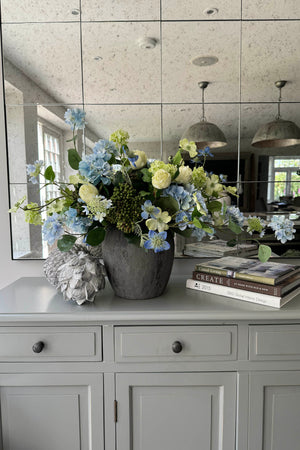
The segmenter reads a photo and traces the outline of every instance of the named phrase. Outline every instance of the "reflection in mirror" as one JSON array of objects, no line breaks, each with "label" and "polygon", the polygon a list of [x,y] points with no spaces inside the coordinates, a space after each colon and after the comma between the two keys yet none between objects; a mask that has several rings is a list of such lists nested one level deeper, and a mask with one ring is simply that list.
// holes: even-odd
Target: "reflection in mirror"
[{"label": "reflection in mirror", "polygon": [[54,103],[82,103],[80,43],[80,23],[35,23],[33,24],[2,24],[2,31],[5,80],[21,91],[22,95],[15,99],[15,104],[41,103],[45,104]]}]

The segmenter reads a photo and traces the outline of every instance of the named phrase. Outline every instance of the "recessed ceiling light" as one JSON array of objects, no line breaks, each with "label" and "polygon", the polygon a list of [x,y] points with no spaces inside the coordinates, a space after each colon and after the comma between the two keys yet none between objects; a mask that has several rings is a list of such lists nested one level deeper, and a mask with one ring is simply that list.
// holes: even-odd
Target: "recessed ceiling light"
[{"label": "recessed ceiling light", "polygon": [[95,61],[99,61],[103,59],[101,56],[95,56],[94,59]]},{"label": "recessed ceiling light", "polygon": [[80,13],[80,9],[76,8],[77,9],[74,9],[71,11],[72,15],[79,15]]},{"label": "recessed ceiling light", "polygon": [[207,16],[212,16],[218,14],[219,11],[218,8],[212,7],[210,8],[206,8],[203,12],[204,15]]},{"label": "recessed ceiling light", "polygon": [[138,40],[138,44],[140,48],[145,49],[151,49],[155,48],[157,44],[157,40],[154,38],[147,37],[143,37]]},{"label": "recessed ceiling light", "polygon": [[210,66],[215,64],[218,62],[218,58],[214,56],[204,56],[200,57],[197,57],[191,60],[192,64],[196,65],[197,66]]}]

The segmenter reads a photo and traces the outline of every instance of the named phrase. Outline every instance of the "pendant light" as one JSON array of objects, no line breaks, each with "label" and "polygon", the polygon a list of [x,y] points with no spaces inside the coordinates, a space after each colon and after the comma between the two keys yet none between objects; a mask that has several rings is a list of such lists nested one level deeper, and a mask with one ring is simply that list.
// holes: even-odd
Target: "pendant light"
[{"label": "pendant light", "polygon": [[266,148],[287,147],[296,145],[300,144],[300,129],[294,122],[285,120],[282,119],[280,113],[280,106],[282,98],[281,95],[281,89],[285,86],[286,82],[285,80],[275,81],[275,86],[279,89],[278,108],[278,113],[275,121],[264,124],[259,128],[254,137],[252,141],[251,145],[258,148]]},{"label": "pendant light", "polygon": [[198,83],[198,85],[202,91],[202,117],[200,121],[189,127],[183,135],[182,138],[185,138],[196,143],[198,149],[203,148],[207,146],[211,148],[217,148],[226,146],[227,142],[225,137],[222,131],[214,124],[206,121],[205,115],[204,104],[204,91],[207,87],[210,82],[204,81]]}]

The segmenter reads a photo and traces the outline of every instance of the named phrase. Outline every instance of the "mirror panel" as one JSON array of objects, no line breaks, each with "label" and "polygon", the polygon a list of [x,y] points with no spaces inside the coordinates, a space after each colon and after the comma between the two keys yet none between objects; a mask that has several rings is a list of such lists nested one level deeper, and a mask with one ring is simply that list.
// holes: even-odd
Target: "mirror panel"
[{"label": "mirror panel", "polygon": [[[197,82],[206,80],[211,82],[205,92],[205,101],[218,103],[239,101],[239,22],[222,22],[222,28],[218,22],[189,22],[187,27],[187,22],[167,22],[162,24],[162,101],[168,103],[200,103],[202,94]],[[191,63],[194,58],[209,55],[218,58],[218,62],[210,66],[198,66]]]},{"label": "mirror panel", "polygon": [[160,42],[160,28],[158,22],[129,22],[119,23],[112,22],[108,23],[82,23],[83,41],[83,79],[85,102],[93,104],[102,103],[151,103],[160,102],[161,95],[160,80],[161,76],[160,69],[160,44],[153,49],[141,49],[138,44],[138,39],[148,35]]},{"label": "mirror panel", "polygon": [[137,2],[134,0],[120,0],[116,1],[106,0],[99,2],[99,0],[81,0],[82,18],[83,21],[120,21],[143,20],[159,20],[160,16],[160,0],[140,0]]},{"label": "mirror panel", "polygon": [[254,0],[249,1],[243,1],[242,14],[243,19],[296,19],[300,19],[300,4],[298,0],[276,0],[268,1]]},{"label": "mirror panel", "polygon": [[9,23],[30,22],[40,22],[47,21],[45,22],[60,21],[78,21],[79,15],[80,0],[69,0],[65,1],[57,0],[24,0],[20,1],[6,0],[1,0],[1,4],[2,22],[4,23],[11,22]]},{"label": "mirror panel", "polygon": [[288,102],[300,101],[300,52],[299,47],[300,25],[300,21],[247,21],[242,23],[242,77],[241,82],[242,102],[276,102],[278,98],[278,90],[274,85],[275,81],[280,80],[289,80],[282,92],[283,101]]},{"label": "mirror panel", "polygon": [[217,0],[212,3],[207,0],[185,0],[184,2],[180,0],[162,0],[162,20],[217,20],[236,19],[240,19],[241,15],[241,0]]},{"label": "mirror panel", "polygon": [[82,103],[81,63],[80,44],[80,23],[31,23],[29,24],[2,24],[2,31],[5,80],[21,91],[24,96],[16,98],[17,104],[40,103]]}]

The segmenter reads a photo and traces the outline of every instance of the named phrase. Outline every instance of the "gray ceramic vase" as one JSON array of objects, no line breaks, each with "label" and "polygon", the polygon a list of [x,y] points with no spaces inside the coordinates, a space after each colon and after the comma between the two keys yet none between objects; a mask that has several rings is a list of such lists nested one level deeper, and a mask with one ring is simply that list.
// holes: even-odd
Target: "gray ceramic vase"
[{"label": "gray ceramic vase", "polygon": [[128,299],[144,299],[158,297],[163,293],[166,287],[171,273],[174,257],[174,241],[173,236],[169,235],[167,239],[171,246],[169,250],[156,253],[152,250],[145,251],[145,249],[128,242],[121,231],[113,229],[107,231],[104,242],[102,244],[102,251],[103,259],[108,278],[114,291],[117,296]]}]

